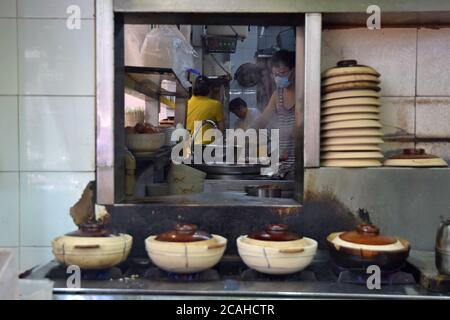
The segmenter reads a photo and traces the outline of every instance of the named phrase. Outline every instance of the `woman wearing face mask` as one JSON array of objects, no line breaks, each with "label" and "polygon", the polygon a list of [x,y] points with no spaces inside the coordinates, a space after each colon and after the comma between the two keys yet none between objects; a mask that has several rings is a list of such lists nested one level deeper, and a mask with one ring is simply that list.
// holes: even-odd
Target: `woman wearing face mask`
[{"label": "woman wearing face mask", "polygon": [[272,58],[272,75],[276,85],[276,89],[273,93],[266,108],[257,123],[256,127],[263,128],[279,129],[279,139],[280,167],[278,171],[278,176],[290,178],[293,174],[295,158],[294,149],[295,101],[295,53],[285,50],[281,50],[276,52]]}]

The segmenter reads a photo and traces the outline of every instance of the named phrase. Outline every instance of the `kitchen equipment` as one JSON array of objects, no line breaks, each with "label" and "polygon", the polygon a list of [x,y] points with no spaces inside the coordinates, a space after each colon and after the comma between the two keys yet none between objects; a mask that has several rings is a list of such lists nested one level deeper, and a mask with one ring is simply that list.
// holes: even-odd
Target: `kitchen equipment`
[{"label": "kitchen equipment", "polygon": [[369,144],[365,144],[360,145],[340,145],[322,146],[321,149],[322,152],[329,151],[381,151],[381,149],[378,145],[374,144],[373,145]]},{"label": "kitchen equipment", "polygon": [[245,187],[245,191],[249,196],[253,196],[267,198],[280,198],[282,193],[281,187],[276,185],[254,185],[252,186],[247,186]]},{"label": "kitchen equipment", "polygon": [[322,160],[321,162],[321,166],[330,167],[347,167],[351,168],[366,167],[377,167],[382,166],[382,164],[379,160],[373,159],[343,159],[341,160],[337,159],[334,159],[330,160]]},{"label": "kitchen equipment", "polygon": [[317,242],[312,239],[300,236],[289,231],[286,225],[280,224],[266,225],[264,230],[248,235],[240,236],[237,240],[238,251],[241,258],[248,267],[262,273],[273,274],[288,274],[297,272],[306,268],[311,262],[317,250]]},{"label": "kitchen equipment", "polygon": [[337,63],[336,67],[330,68],[321,73],[324,79],[336,76],[353,75],[371,75],[379,77],[380,75],[376,70],[368,66],[362,65],[357,64],[357,60],[342,60]]},{"label": "kitchen equipment", "polygon": [[358,128],[354,129],[334,129],[336,130],[331,129],[326,131],[323,131],[321,136],[324,138],[341,137],[379,137],[383,136],[383,134],[381,130],[374,128],[363,128],[361,129]]},{"label": "kitchen equipment", "polygon": [[150,258],[156,266],[168,272],[183,273],[193,273],[206,270],[217,264],[222,257],[226,247],[227,241],[224,237],[197,230],[197,226],[193,224],[177,224],[174,230],[162,233],[163,234],[149,236],[145,241],[146,249]]},{"label": "kitchen equipment", "polygon": [[366,97],[371,97],[378,98],[380,94],[373,90],[344,90],[342,91],[334,92],[325,94],[322,96],[321,101],[329,101],[339,99],[349,98]]},{"label": "kitchen equipment", "polygon": [[450,276],[450,219],[445,219],[447,220],[442,219],[441,223],[438,230],[436,237],[435,256],[435,260],[436,266],[440,274]]},{"label": "kitchen equipment", "polygon": [[133,152],[151,152],[159,149],[165,144],[166,140],[166,133],[150,133],[152,134],[146,133],[126,133],[126,147]]},{"label": "kitchen equipment", "polygon": [[345,106],[363,106],[368,105],[377,106],[381,105],[381,104],[378,98],[372,97],[352,97],[348,98],[343,98],[325,101],[322,105],[322,108],[338,107]]},{"label": "kitchen equipment", "polygon": [[379,107],[375,106],[361,106],[355,105],[357,106],[348,106],[332,107],[324,109],[321,112],[323,116],[330,115],[338,114],[357,113],[380,113]]},{"label": "kitchen equipment", "polygon": [[379,121],[373,120],[346,120],[344,121],[340,121],[328,123],[322,125],[322,130],[342,129],[363,128],[381,128],[382,126]]},{"label": "kitchen equipment", "polygon": [[256,86],[260,81],[261,83],[262,75],[262,68],[257,65],[253,63],[245,63],[241,65],[240,65],[235,73],[234,78],[234,79],[238,81],[239,85],[243,86],[244,87],[249,87]]},{"label": "kitchen equipment", "polygon": [[108,229],[94,222],[83,224],[78,230],[56,238],[52,242],[53,253],[57,261],[62,264],[67,266],[72,265],[76,265],[83,269],[101,269],[110,268],[124,262],[127,258],[132,245],[132,236],[125,234],[120,234],[116,235],[111,233]]},{"label": "kitchen equipment", "polygon": [[350,75],[335,76],[328,78],[323,79],[321,83],[322,87],[326,87],[334,85],[344,84],[351,83],[360,83],[360,82],[376,84],[380,83],[378,76],[367,74],[348,74]]},{"label": "kitchen equipment", "polygon": [[261,170],[261,164],[239,164],[217,163],[212,164],[193,164],[192,166],[197,169],[209,175],[259,175]]},{"label": "kitchen equipment", "polygon": [[378,226],[366,224],[359,224],[354,231],[340,232],[331,233],[326,239],[332,261],[339,267],[353,269],[364,269],[371,265],[375,265],[384,271],[395,271],[400,269],[404,264],[409,254],[410,248],[408,241],[397,237],[385,236],[381,236]]},{"label": "kitchen equipment", "polygon": [[322,146],[335,145],[352,145],[371,144],[382,144],[383,142],[382,138],[376,137],[337,137],[335,138],[328,138],[322,139]]},{"label": "kitchen equipment", "polygon": [[439,157],[434,155],[426,154],[424,149],[403,149],[402,153],[393,156],[385,161],[384,164],[386,166],[411,167],[446,167],[448,166],[447,162]]},{"label": "kitchen equipment", "polygon": [[207,175],[205,172],[183,164],[175,165],[177,164],[172,164],[168,174],[168,182],[169,192],[171,195],[184,194],[199,193],[203,192],[204,186],[204,181]]},{"label": "kitchen equipment", "polygon": [[365,151],[367,152],[359,151],[352,152],[346,151],[342,151],[344,152],[324,152],[321,154],[321,158],[326,160],[331,159],[382,159],[384,155],[379,152],[375,151]]},{"label": "kitchen equipment", "polygon": [[355,81],[353,82],[341,83],[325,86],[322,87],[322,92],[326,93],[330,93],[340,91],[347,90],[368,89],[372,90],[377,92],[381,90],[376,82],[360,81]]},{"label": "kitchen equipment", "polygon": [[334,115],[322,116],[321,121],[321,123],[327,123],[340,121],[351,120],[378,120],[380,119],[378,114],[374,113],[348,113],[346,114],[340,114]]},{"label": "kitchen equipment", "polygon": [[53,282],[47,279],[37,280],[19,279],[19,300],[51,300],[53,296]]}]

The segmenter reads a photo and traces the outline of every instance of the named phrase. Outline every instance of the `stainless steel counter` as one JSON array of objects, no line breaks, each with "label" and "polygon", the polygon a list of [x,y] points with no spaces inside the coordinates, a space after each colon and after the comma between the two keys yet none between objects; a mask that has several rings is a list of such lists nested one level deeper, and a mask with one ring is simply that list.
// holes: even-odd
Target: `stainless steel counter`
[{"label": "stainless steel counter", "polygon": [[[418,283],[409,285],[390,285],[382,286],[380,290],[370,290],[364,285],[341,283],[329,279],[293,281],[243,281],[232,278],[222,277],[221,281],[195,281],[189,282],[157,281],[142,279],[126,279],[98,281],[82,281],[81,288],[67,288],[64,280],[57,280],[54,284],[54,298],[63,300],[70,299],[96,300],[101,299],[135,299],[139,300],[158,299],[266,299],[272,298],[281,299],[424,299],[443,299],[450,300],[450,293],[445,294],[433,293],[421,287]],[[430,254],[424,254],[418,251],[412,251],[410,260],[417,262],[420,268],[430,263]],[[34,271],[29,278],[42,279],[51,268],[55,267],[56,263],[52,262]],[[328,258],[326,253],[320,252],[312,264],[328,264]]]}]

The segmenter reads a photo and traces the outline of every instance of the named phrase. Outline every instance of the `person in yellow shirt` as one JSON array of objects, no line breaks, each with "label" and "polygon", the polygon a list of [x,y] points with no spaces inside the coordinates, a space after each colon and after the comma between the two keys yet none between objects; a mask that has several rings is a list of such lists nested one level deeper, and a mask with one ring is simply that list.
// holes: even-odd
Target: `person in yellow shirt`
[{"label": "person in yellow shirt", "polygon": [[[224,132],[224,123],[223,106],[219,101],[209,98],[208,96],[210,92],[210,84],[207,78],[203,76],[200,76],[196,78],[193,88],[193,96],[188,101],[186,128],[193,135],[195,130],[194,125],[195,121],[211,120],[216,123],[220,131]],[[209,124],[205,124],[202,128],[202,133],[213,127]],[[203,141],[203,143],[209,143],[212,141]],[[196,143],[199,141],[196,137]]]}]

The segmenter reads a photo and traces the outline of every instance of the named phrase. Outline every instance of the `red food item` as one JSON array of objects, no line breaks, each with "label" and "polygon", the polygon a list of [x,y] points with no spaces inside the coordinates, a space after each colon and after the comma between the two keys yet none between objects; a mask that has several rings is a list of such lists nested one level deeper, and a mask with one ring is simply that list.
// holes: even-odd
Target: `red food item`
[{"label": "red food item", "polygon": [[143,123],[137,123],[134,128],[135,132],[138,133],[145,133],[145,124]]},{"label": "red food item", "polygon": [[125,133],[128,134],[134,134],[135,132],[135,128],[130,126],[126,126],[128,127],[125,127]]}]

